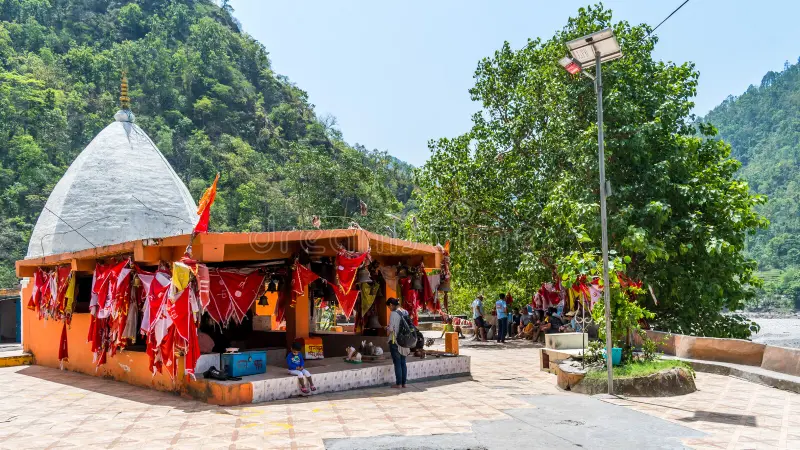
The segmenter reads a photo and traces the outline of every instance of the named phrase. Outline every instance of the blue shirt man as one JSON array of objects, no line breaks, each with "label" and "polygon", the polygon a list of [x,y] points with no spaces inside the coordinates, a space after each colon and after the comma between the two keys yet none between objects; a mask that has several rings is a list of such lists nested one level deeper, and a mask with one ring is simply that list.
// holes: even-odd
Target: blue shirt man
[{"label": "blue shirt man", "polygon": [[508,317],[507,304],[505,300],[505,294],[499,294],[499,298],[496,302],[497,326],[497,334],[496,338],[498,343],[504,343],[507,335],[508,329]]},{"label": "blue shirt man", "polygon": [[505,300],[505,297],[502,293],[501,296],[496,302],[497,317],[500,319],[507,318],[507,304]]},{"label": "blue shirt man", "polygon": [[478,295],[475,299],[472,304],[473,316],[473,320],[483,316],[484,312],[483,307],[483,295]]}]

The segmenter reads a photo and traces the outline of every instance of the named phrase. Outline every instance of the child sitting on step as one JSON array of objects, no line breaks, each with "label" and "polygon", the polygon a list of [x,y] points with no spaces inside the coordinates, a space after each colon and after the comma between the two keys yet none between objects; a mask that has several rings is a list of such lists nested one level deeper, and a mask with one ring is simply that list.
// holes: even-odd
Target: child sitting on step
[{"label": "child sitting on step", "polygon": [[301,352],[302,348],[301,344],[297,342],[292,344],[292,348],[286,359],[289,373],[298,377],[298,378],[302,394],[309,394],[309,389],[306,385],[305,381],[307,380],[311,391],[316,391],[316,388],[313,383],[310,372],[304,368],[304,358]]}]

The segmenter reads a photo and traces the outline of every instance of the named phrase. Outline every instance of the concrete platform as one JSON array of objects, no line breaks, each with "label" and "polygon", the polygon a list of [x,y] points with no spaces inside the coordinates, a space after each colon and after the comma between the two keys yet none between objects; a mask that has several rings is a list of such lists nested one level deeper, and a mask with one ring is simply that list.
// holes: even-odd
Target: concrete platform
[{"label": "concrete platform", "polygon": [[[266,374],[245,377],[240,381],[221,381],[208,379],[198,376],[197,380],[188,382],[185,394],[208,403],[228,406],[279,400],[301,395],[297,378],[288,374],[285,368],[268,365]],[[347,363],[341,358],[332,358],[306,362],[306,368],[310,371],[317,390],[315,394],[394,384],[394,370],[390,356],[387,354],[385,359],[376,362],[356,364]],[[470,375],[470,360],[469,356],[445,357],[436,358],[430,356],[424,359],[409,357],[407,361],[409,382]]]},{"label": "concrete platform", "polygon": [[696,371],[736,377],[755,383],[779,389],[796,393],[800,393],[800,377],[770,370],[754,366],[724,362],[712,361],[684,358],[680,358],[668,355],[662,355],[666,359],[676,359],[689,363],[692,367]]},{"label": "concrete platform", "polygon": [[32,355],[23,351],[21,344],[2,344],[0,347],[0,367],[10,367],[33,364],[34,360]]},{"label": "concrete platform", "polygon": [[0,346],[0,355],[3,355],[3,353],[8,352],[22,351],[22,344],[18,343],[1,343]]}]

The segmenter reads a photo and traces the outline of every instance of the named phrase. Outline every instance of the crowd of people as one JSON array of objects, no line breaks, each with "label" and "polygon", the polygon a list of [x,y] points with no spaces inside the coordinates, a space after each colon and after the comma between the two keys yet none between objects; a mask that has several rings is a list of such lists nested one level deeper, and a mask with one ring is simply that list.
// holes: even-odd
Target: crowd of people
[{"label": "crowd of people", "polygon": [[504,343],[508,339],[524,339],[536,341],[543,340],[545,334],[583,331],[582,310],[564,312],[553,306],[546,309],[534,309],[532,305],[523,305],[519,307],[509,307],[505,294],[501,293],[493,304],[487,304],[482,294],[476,297],[471,306],[473,322],[475,329],[474,339],[482,341],[495,340],[499,343]]}]

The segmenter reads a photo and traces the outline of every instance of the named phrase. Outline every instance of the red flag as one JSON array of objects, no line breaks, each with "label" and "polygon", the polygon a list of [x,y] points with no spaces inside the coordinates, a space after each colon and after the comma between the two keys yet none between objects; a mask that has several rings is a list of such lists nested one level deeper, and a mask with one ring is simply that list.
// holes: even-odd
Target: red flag
[{"label": "red flag", "polygon": [[210,301],[210,275],[208,267],[204,264],[197,264],[197,273],[196,277],[198,282],[198,294],[201,305],[204,310],[208,308]]},{"label": "red flag", "polygon": [[[264,282],[265,274],[261,272],[229,269],[230,270],[219,270],[218,274],[222,282],[230,302],[230,315],[237,323],[241,323],[250,308],[258,297],[260,289]],[[214,294],[214,289],[212,284],[212,297]]]},{"label": "red flag", "polygon": [[194,378],[197,361],[201,355],[199,345],[197,326],[193,326],[190,330],[190,336],[187,342],[187,348],[185,354],[185,373],[190,375]]},{"label": "red flag", "polygon": [[215,199],[219,177],[219,173],[217,173],[214,181],[210,187],[205,192],[199,202],[197,213],[200,216],[197,224],[194,229],[194,234],[208,231],[210,209]]},{"label": "red flag", "polygon": [[312,282],[316,280],[320,277],[310,269],[298,263],[295,262],[292,280],[292,289],[295,294],[301,296],[305,293],[305,288]]},{"label": "red flag", "polygon": [[207,310],[211,317],[219,325],[226,324],[232,313],[232,309],[231,300],[218,269],[214,268],[209,268],[209,285],[210,301]]},{"label": "red flag", "polygon": [[68,360],[68,350],[67,329],[67,325],[65,320],[64,322],[60,342],[58,358],[62,365],[65,360]]},{"label": "red flag", "polygon": [[344,293],[338,285],[332,285],[333,290],[345,316],[349,319],[352,314],[357,299],[360,291],[354,289],[347,293]]},{"label": "red flag", "polygon": [[358,269],[364,260],[368,256],[368,252],[361,253],[356,256],[349,256],[347,251],[340,251],[336,260],[336,271],[338,279],[338,283],[341,288],[343,293],[348,294],[351,292],[352,286]]},{"label": "red flag", "polygon": [[189,301],[189,289],[184,289],[173,302],[167,302],[167,311],[171,318],[178,336],[187,341],[189,340],[190,332],[194,325],[191,308]]}]

